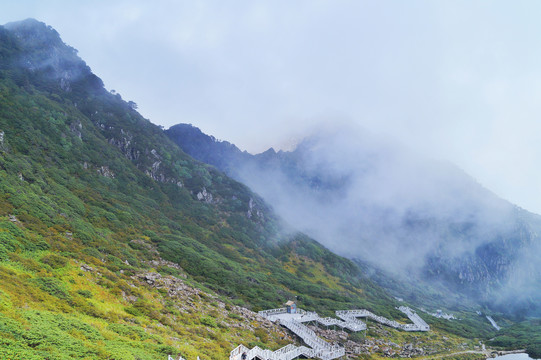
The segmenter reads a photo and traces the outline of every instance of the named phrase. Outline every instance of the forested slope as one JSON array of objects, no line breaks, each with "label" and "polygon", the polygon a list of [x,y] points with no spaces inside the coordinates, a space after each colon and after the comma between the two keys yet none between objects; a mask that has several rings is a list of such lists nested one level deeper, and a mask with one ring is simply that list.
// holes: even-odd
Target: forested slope
[{"label": "forested slope", "polygon": [[364,307],[389,318],[400,318],[401,314],[394,309],[392,299],[364,277],[353,263],[335,255],[304,235],[288,230],[261,199],[244,186],[214,168],[194,160],[169,140],[160,128],[141,116],[133,103],[105,90],[102,82],[52,28],[32,19],[0,27],[0,343],[0,357],[15,359],[136,359],[152,359],[179,351],[186,356],[221,359],[240,342],[276,347],[283,336],[281,330],[258,321],[238,304],[255,310],[279,306],[283,301],[298,296],[302,307],[327,312],[334,309]]}]

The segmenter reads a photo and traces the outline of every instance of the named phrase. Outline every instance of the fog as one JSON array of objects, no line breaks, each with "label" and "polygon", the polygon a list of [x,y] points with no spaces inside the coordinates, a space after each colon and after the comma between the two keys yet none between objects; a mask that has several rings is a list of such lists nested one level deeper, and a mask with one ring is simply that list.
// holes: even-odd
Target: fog
[{"label": "fog", "polygon": [[252,152],[262,151],[270,146],[281,148],[289,145],[290,134],[302,135],[321,116],[342,116],[373,131],[397,137],[411,147],[457,164],[497,194],[527,209],[541,213],[541,171],[538,165],[541,149],[538,135],[541,131],[539,96],[541,92],[540,3],[536,1],[441,1],[413,0],[355,1],[349,0],[327,1],[238,1],[231,3],[213,0],[191,1],[98,0],[91,2],[60,0],[5,1],[0,16],[0,24],[33,17],[54,27],[68,44],[78,49],[82,57],[108,88],[137,103],[142,114],[153,122],[167,127],[180,122],[196,124],[206,132],[230,141]]},{"label": "fog", "polygon": [[47,57],[40,58],[35,56],[23,57],[18,60],[20,66],[34,72],[38,72],[41,76],[45,76],[51,79],[59,80],[63,90],[70,91],[71,83],[91,74],[91,70],[77,55],[77,50],[69,46],[65,46],[59,38],[59,34],[52,27],[45,24],[34,19],[27,19],[23,21],[4,24],[5,28],[14,32],[15,36],[25,39],[25,46],[30,49],[41,48],[49,46],[50,52]]},{"label": "fog", "polygon": [[[516,204],[541,213],[540,132],[541,63],[539,2],[403,1],[309,1],[237,2],[227,5],[219,1],[97,1],[90,3],[61,0],[7,1],[0,16],[0,24],[33,16],[58,30],[65,42],[74,47],[109,89],[115,89],[125,98],[136,102],[142,114],[161,126],[190,121],[219,138],[227,138],[246,150],[259,151],[270,145],[288,149],[292,133],[301,139],[320,117],[343,118],[356,129],[337,132],[331,127],[317,133],[293,155],[303,163],[299,168],[294,161],[288,169],[271,162],[262,168],[246,168],[238,175],[271,203],[290,222],[341,254],[359,257],[396,272],[422,273],[426,258],[450,269],[462,279],[487,278],[488,269],[504,272],[509,295],[532,284],[516,280],[537,274],[534,265],[540,250],[532,244],[539,234],[538,219],[497,198],[452,164],[457,164],[488,188]],[[509,252],[509,263],[477,263],[472,272],[444,259],[479,259],[478,252],[489,253],[494,242]]]},{"label": "fog", "polygon": [[[453,164],[432,159],[428,155],[414,152],[393,139],[377,136],[362,128],[333,124],[317,129],[291,152],[266,153],[255,156],[254,160],[238,163],[235,175],[267,200],[284,219],[337,253],[349,258],[357,258],[396,275],[437,282],[452,279],[450,288],[463,287],[464,292],[479,291],[478,296],[484,300],[488,297],[499,303],[519,302],[530,297],[541,298],[537,281],[541,278],[537,264],[541,261],[540,218],[498,197]],[[476,286],[489,287],[490,291],[471,289]],[[439,275],[426,275],[436,271]]]}]

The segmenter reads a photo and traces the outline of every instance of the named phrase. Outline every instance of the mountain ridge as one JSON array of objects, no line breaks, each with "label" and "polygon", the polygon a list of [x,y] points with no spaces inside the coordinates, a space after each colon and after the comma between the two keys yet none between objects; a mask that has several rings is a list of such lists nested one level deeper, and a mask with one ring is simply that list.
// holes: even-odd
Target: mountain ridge
[{"label": "mountain ridge", "polygon": [[329,312],[335,308],[366,307],[390,317],[395,315],[392,298],[363,276],[353,263],[337,256],[301,233],[285,231],[281,221],[264,201],[242,184],[229,178],[223,173],[188,156],[168,139],[160,128],[142,117],[131,103],[104,89],[103,83],[52,28],[33,19],[0,28],[0,278],[0,357],[42,359],[48,358],[151,359],[176,353],[204,359],[222,359],[240,343],[277,347],[285,335],[279,328],[270,325],[239,305],[256,310],[275,307],[298,294],[304,308],[317,308]]},{"label": "mountain ridge", "polygon": [[[66,124],[54,124],[60,119],[44,119],[52,129],[56,125],[68,133],[52,132],[64,153],[56,159],[60,163],[66,160],[63,156],[75,151],[75,147],[85,142],[103,138],[108,143],[107,147],[99,150],[107,150],[107,156],[96,158],[89,157],[91,152],[76,154],[89,160],[78,164],[78,171],[93,171],[103,179],[108,187],[116,181],[123,181],[121,167],[114,163],[101,163],[108,158],[115,159],[114,151],[118,151],[133,167],[147,176],[136,179],[153,191],[164,191],[157,194],[160,200],[168,196],[198,205],[202,209],[214,207],[225,213],[229,211],[241,213],[261,230],[273,232],[279,220],[273,216],[259,217],[258,214],[269,213],[269,208],[254,194],[241,184],[227,178],[212,168],[193,160],[166,139],[159,127],[142,118],[130,105],[122,100],[119,94],[111,94],[101,87],[98,95],[104,98],[90,98],[86,104],[79,97],[69,110],[82,113],[87,118],[70,119],[71,113],[59,114],[65,116]],[[73,63],[89,71],[82,77],[77,79],[67,87],[62,87],[62,78],[50,77],[49,65],[43,68],[32,66],[26,69],[38,78],[42,76],[51,82],[49,89],[54,84],[61,93],[76,97],[80,95],[72,90],[78,87],[77,81],[87,82],[84,76],[95,78],[85,63]],[[26,151],[28,142],[17,143],[11,135],[12,131],[7,123],[4,127],[5,141],[11,148],[11,152],[18,152],[20,148]],[[44,30],[53,32],[52,28],[33,20],[26,20],[21,24],[25,27],[39,26],[38,32]],[[29,182],[33,177],[31,172],[21,172],[22,177]],[[148,147],[146,143],[153,136],[160,139],[152,141],[156,148]],[[35,152],[36,157],[45,153],[48,149],[43,146]],[[231,196],[231,191],[236,188],[243,191],[234,193],[235,200]],[[66,134],[70,134],[72,144],[67,144]],[[211,184],[213,179],[221,179],[222,183]],[[32,60],[32,54],[26,53],[26,60]],[[136,169],[133,174],[125,177],[127,181],[136,174]],[[155,184],[163,184],[164,189],[158,189]],[[56,94],[49,94],[54,101]],[[265,230],[265,223],[272,227]],[[9,26],[13,29],[17,23],[13,23]],[[251,210],[252,216],[246,216]],[[167,151],[174,152],[174,156]],[[96,89],[91,86],[92,91]]]},{"label": "mountain ridge", "polygon": [[[137,113],[135,104],[124,101],[119,94],[106,91],[102,82],[76,54],[64,44],[53,29],[34,19],[0,28],[0,277],[0,357],[16,359],[83,359],[151,360],[179,353],[185,358],[224,359],[239,343],[276,349],[293,340],[282,329],[261,319],[251,311],[279,307],[285,300],[297,297],[300,307],[330,315],[336,309],[366,308],[379,315],[398,320],[406,320],[395,307],[400,303],[367,277],[353,262],[336,255],[303,233],[292,231],[260,196],[213,167],[193,159],[170,141],[158,127]],[[426,315],[433,332],[413,338],[388,330],[382,332],[377,328],[367,334],[368,341],[385,337],[403,346],[422,338],[432,354],[476,345],[479,339],[493,338],[495,331],[483,317],[475,316],[471,307],[460,305],[455,308],[466,318],[458,324]],[[365,351],[360,357],[381,356],[376,346]],[[360,343],[365,340],[347,337],[331,341]]]},{"label": "mountain ridge", "polygon": [[[415,278],[446,283],[451,292],[461,292],[474,297],[480,302],[504,311],[521,290],[516,285],[520,273],[526,272],[520,282],[524,284],[526,278],[532,278],[533,285],[541,279],[541,274],[533,270],[535,254],[540,242],[541,218],[497,197],[462,171],[446,164],[424,161],[411,156],[401,149],[380,141],[371,139],[369,135],[346,130],[332,130],[304,140],[291,152],[268,151],[260,154],[250,155],[229,144],[225,146],[211,137],[204,138],[200,130],[190,125],[179,124],[166,131],[169,137],[191,155],[223,170],[261,194],[288,220],[299,219],[299,224],[311,217],[301,229],[321,241],[335,252],[350,258],[358,258],[369,262],[374,255],[381,266],[381,259],[388,257],[392,267],[403,261],[402,271],[422,272]],[[325,236],[331,239],[357,238],[367,249],[381,248],[381,255],[369,250],[367,257],[355,249],[355,242],[347,241],[343,248],[322,236],[326,229],[317,226],[320,222],[335,223],[335,229]],[[533,306],[541,295],[528,289],[516,311],[521,312]],[[371,238],[382,238],[390,244],[387,248],[379,246]],[[342,159],[356,159],[353,165]],[[407,248],[419,249],[418,255]],[[193,136],[197,136],[198,142],[190,142]],[[527,255],[530,261],[520,263]],[[293,211],[303,214],[295,218]],[[311,205],[299,206],[299,202]]]}]

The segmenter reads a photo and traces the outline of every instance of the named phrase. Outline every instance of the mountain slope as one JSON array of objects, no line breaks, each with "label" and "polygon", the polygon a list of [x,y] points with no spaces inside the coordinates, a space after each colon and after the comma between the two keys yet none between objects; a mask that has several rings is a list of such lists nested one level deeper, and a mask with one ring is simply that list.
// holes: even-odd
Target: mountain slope
[{"label": "mountain slope", "polygon": [[182,152],[160,129],[138,114],[133,103],[105,90],[101,81],[52,28],[32,19],[0,27],[0,278],[0,357],[18,359],[72,358],[99,359],[153,359],[180,351],[185,356],[222,360],[239,342],[276,348],[285,334],[278,328],[262,321],[238,304],[253,310],[276,307],[298,295],[301,307],[329,314],[336,309],[365,308],[388,318],[401,319],[403,315],[394,308],[396,302],[379,287],[366,278],[355,264],[330,252],[312,239],[285,226],[264,201],[241,184],[212,167],[199,162]]},{"label": "mountain slope", "polygon": [[447,289],[445,297],[458,292],[501,311],[518,314],[539,313],[541,273],[536,266],[541,257],[541,218],[498,198],[461,171],[450,165],[422,159],[387,141],[350,129],[327,129],[304,140],[291,152],[276,152],[272,149],[257,155],[251,155],[226,142],[219,142],[190,125],[179,124],[166,131],[169,137],[192,156],[222,169],[260,194],[286,219],[336,252],[346,257],[358,259],[390,272],[406,281],[410,278]]}]

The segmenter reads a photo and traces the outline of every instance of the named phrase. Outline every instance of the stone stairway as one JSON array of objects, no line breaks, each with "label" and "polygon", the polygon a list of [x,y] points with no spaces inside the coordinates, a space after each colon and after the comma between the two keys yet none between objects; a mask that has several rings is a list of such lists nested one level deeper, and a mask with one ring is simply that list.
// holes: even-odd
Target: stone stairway
[{"label": "stone stairway", "polygon": [[257,346],[250,349],[241,344],[230,353],[230,360],[241,360],[245,352],[247,360],[258,358],[265,360],[291,360],[300,356],[312,358],[319,358],[323,360],[331,360],[345,355],[345,350],[341,347],[332,345],[320,338],[310,329],[301,323],[293,320],[280,320],[280,324],[287,328],[301,338],[310,348],[305,346],[300,346],[288,345],[275,351],[261,349]]},{"label": "stone stairway", "polygon": [[401,324],[400,329],[407,331],[429,331],[430,327],[417,313],[410,308],[405,306],[398,307],[398,309],[406,314],[413,324]]},{"label": "stone stairway", "polygon": [[337,326],[355,332],[368,329],[366,324],[357,318],[368,318],[390,327],[406,331],[429,331],[430,327],[417,313],[408,307],[402,305],[398,309],[406,314],[413,324],[402,324],[384,317],[376,315],[366,309],[335,311],[336,315],[339,319],[327,317],[323,318],[314,312],[308,312],[298,308],[295,314],[288,314],[286,308],[275,309],[260,311],[259,314],[269,320],[279,323],[301,338],[308,347],[289,345],[275,351],[267,350],[256,347],[249,349],[241,344],[230,353],[230,360],[240,360],[245,352],[248,360],[257,358],[265,360],[290,360],[302,355],[306,357],[318,358],[324,360],[332,360],[345,355],[345,348],[330,344],[316,335],[314,331],[303,324],[309,322],[315,322],[324,326]]},{"label": "stone stairway", "polygon": [[293,320],[280,320],[280,324],[284,326],[301,338],[305,343],[313,349],[313,356],[326,360],[334,359],[341,356],[345,355],[345,351],[342,347],[331,345],[324,340],[317,336],[315,332],[304,325],[300,322]]},{"label": "stone stairway", "polygon": [[242,360],[242,354],[246,353],[246,359],[251,360],[257,358],[264,360],[292,360],[302,355],[306,357],[314,357],[314,350],[304,346],[298,347],[290,344],[273,352],[273,351],[266,349],[262,349],[257,346],[251,349],[248,348],[241,344],[230,353],[230,360]]},{"label": "stone stairway", "polygon": [[366,324],[352,316],[344,316],[342,320],[334,318],[329,317],[321,318],[317,313],[313,312],[309,312],[294,320],[302,323],[315,321],[315,322],[326,327],[333,326],[337,326],[349,330],[353,332],[359,331],[366,330]]}]

